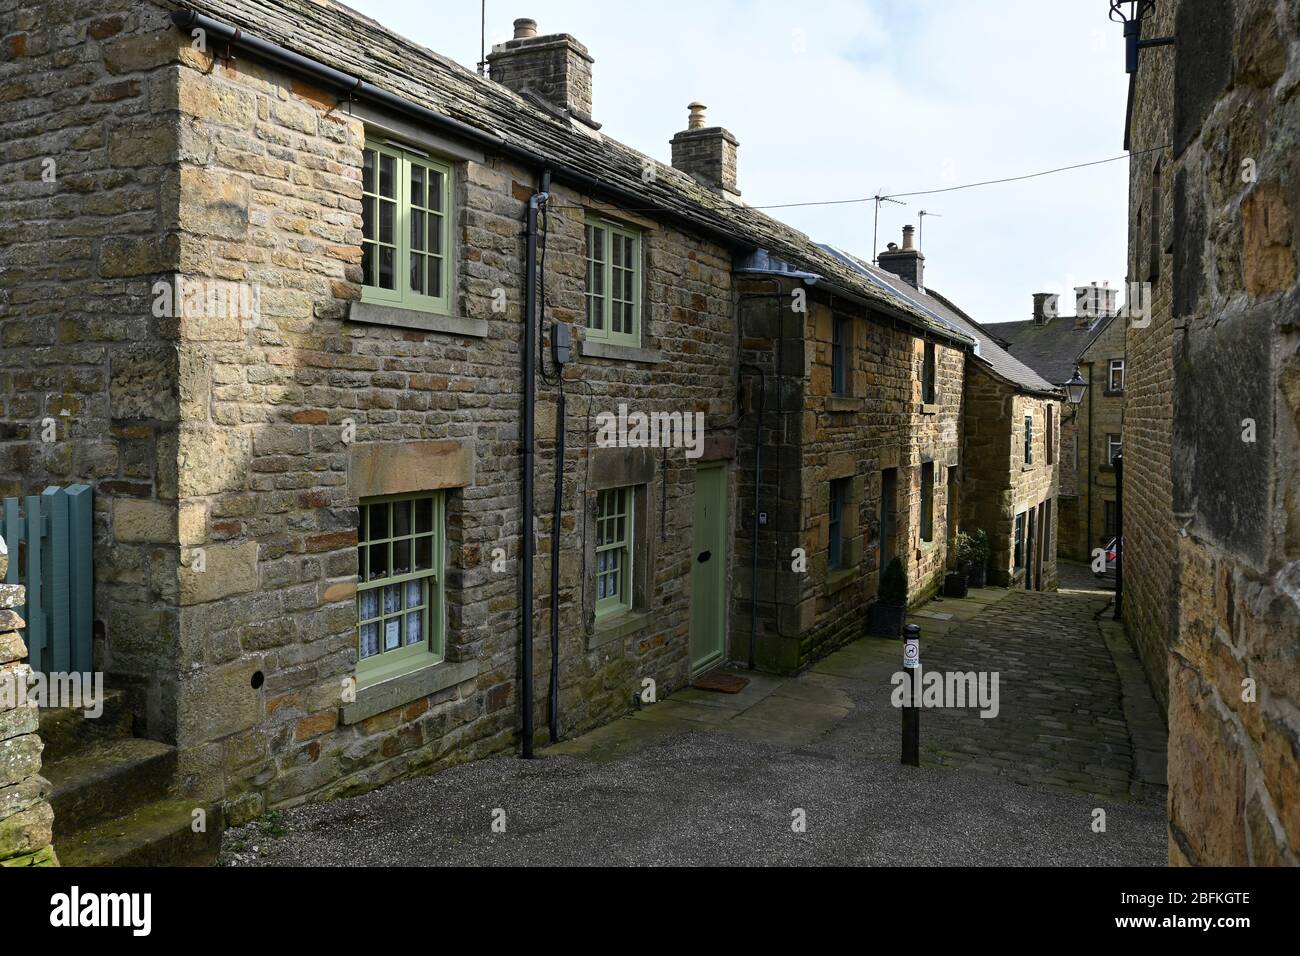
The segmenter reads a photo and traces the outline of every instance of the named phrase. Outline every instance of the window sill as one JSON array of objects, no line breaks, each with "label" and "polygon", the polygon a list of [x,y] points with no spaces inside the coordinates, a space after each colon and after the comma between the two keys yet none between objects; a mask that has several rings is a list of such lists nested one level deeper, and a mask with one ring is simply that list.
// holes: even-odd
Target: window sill
[{"label": "window sill", "polygon": [[834,413],[858,413],[863,410],[865,403],[863,398],[843,396],[831,396],[826,399],[825,407],[827,412]]},{"label": "window sill", "polygon": [[1022,473],[1032,472],[1032,471],[1036,470],[1038,466],[1033,464],[1024,464],[1021,468]]},{"label": "window sill", "polygon": [[858,579],[858,567],[839,568],[829,573],[827,579],[825,587],[825,595],[830,596],[836,594],[853,584]]},{"label": "window sill", "polygon": [[343,705],[340,709],[340,724],[347,726],[416,701],[478,677],[480,667],[477,661],[466,662],[443,662],[358,690],[356,702]]},{"label": "window sill", "polygon": [[475,338],[487,338],[490,333],[489,323],[485,320],[431,313],[402,307],[355,301],[349,307],[348,321],[364,324],[378,325]]},{"label": "window sill", "polygon": [[1122,390],[1105,390],[1103,393],[1103,397],[1123,397],[1126,391]]},{"label": "window sill", "polygon": [[938,404],[931,403],[927,404],[923,404],[920,413],[925,416],[933,416],[938,415],[940,409]]},{"label": "window sill", "polygon": [[579,344],[580,354],[584,357],[589,357],[656,365],[664,363],[664,354],[658,350],[611,344],[583,339]]},{"label": "window sill", "polygon": [[651,616],[648,612],[636,611],[627,611],[617,615],[597,621],[593,633],[588,636],[586,646],[588,651],[596,650],[621,640],[644,629],[651,622]]}]

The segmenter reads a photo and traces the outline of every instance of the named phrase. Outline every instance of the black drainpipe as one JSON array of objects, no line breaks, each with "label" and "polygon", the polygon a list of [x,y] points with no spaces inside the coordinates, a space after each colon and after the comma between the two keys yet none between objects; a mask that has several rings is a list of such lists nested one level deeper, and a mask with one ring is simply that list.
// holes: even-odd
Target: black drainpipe
[{"label": "black drainpipe", "polygon": [[522,368],[524,401],[522,431],[521,559],[522,689],[521,700],[523,724],[522,756],[527,760],[533,758],[534,718],[533,627],[534,621],[533,571],[534,567],[535,457],[535,433],[537,329],[538,281],[537,254],[539,209],[549,198],[551,175],[549,169],[542,173],[539,191],[530,199],[527,216],[525,329]]},{"label": "black drainpipe", "polygon": [[760,380],[760,393],[758,417],[755,433],[754,499],[753,504],[751,562],[751,623],[748,653],[748,668],[752,671],[756,669],[756,634],[758,611],[758,569],[759,539],[760,487],[762,471],[762,438],[765,421],[766,389],[766,373],[760,366],[742,364],[741,369],[749,369],[758,375]]},{"label": "black drainpipe", "polygon": [[[559,706],[560,592],[561,523],[566,449],[566,396],[561,382],[557,400],[556,452],[555,456],[554,493],[551,536],[550,611],[550,687],[549,728],[551,744],[560,741],[558,719]],[[561,367],[559,374],[564,375]]]}]

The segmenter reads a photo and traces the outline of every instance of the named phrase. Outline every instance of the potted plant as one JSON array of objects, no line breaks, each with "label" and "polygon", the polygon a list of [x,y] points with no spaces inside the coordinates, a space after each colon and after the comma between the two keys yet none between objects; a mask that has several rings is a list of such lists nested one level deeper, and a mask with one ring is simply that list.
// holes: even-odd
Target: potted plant
[{"label": "potted plant", "polygon": [[878,599],[870,608],[870,629],[873,634],[901,639],[906,618],[908,591],[908,583],[906,573],[899,558],[894,558],[887,566],[882,574],[878,589]]},{"label": "potted plant", "polygon": [[957,544],[957,554],[958,564],[965,574],[970,587],[980,588],[985,587],[987,578],[987,565],[991,554],[987,534],[982,528],[969,533],[959,533]]}]

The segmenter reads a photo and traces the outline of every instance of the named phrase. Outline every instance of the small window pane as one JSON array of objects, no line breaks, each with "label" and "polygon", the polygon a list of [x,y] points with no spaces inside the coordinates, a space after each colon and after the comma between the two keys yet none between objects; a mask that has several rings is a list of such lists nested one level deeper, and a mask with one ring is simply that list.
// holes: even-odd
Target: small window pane
[{"label": "small window pane", "polygon": [[398,649],[402,646],[401,635],[401,617],[386,620],[384,623],[384,647],[385,651],[390,651]]},{"label": "small window pane", "polygon": [[375,237],[375,205],[376,201],[375,197],[365,196],[362,201],[363,227],[363,238],[373,241]]},{"label": "small window pane", "polygon": [[379,655],[379,624],[368,624],[361,627],[359,642],[360,658],[365,659]]},{"label": "small window pane", "polygon": [[379,264],[377,286],[386,289],[393,289],[395,285],[395,250],[389,247],[381,247],[379,253]]},{"label": "small window pane", "polygon": [[396,196],[395,190],[396,180],[395,161],[393,157],[380,154],[379,194],[385,197],[392,198]]},{"label": "small window pane", "polygon": [[422,612],[416,612],[407,615],[406,619],[407,625],[407,634],[406,645],[411,646],[423,642]]},{"label": "small window pane", "polygon": [[425,251],[426,247],[426,213],[417,209],[413,209],[410,214],[411,220],[411,250]]},{"label": "small window pane", "polygon": [[428,498],[424,498],[415,501],[415,533],[424,534],[433,530],[433,500]]},{"label": "small window pane", "polygon": [[410,551],[411,543],[410,539],[400,539],[393,542],[393,576],[400,576],[411,573],[410,558]]},{"label": "small window pane", "polygon": [[378,590],[371,589],[360,592],[360,608],[359,612],[361,620],[372,620],[379,616],[379,611]]},{"label": "small window pane", "polygon": [[379,204],[379,242],[390,245],[395,244],[395,225],[396,203],[384,201]]},{"label": "small window pane", "polygon": [[439,212],[443,211],[444,174],[435,170],[429,170],[429,187],[428,208]]},{"label": "small window pane", "polygon": [[412,205],[425,206],[425,168],[413,162],[410,167],[411,172],[410,183],[410,200]]},{"label": "small window pane", "polygon": [[369,546],[369,576],[368,580],[372,581],[384,578],[389,576],[388,553],[388,544],[382,544]]},{"label": "small window pane", "polygon": [[363,192],[372,193],[375,191],[375,159],[376,153],[372,150],[363,150]]},{"label": "small window pane", "polygon": [[432,569],[433,541],[433,537],[423,537],[415,539],[416,557],[416,571],[426,571]]}]

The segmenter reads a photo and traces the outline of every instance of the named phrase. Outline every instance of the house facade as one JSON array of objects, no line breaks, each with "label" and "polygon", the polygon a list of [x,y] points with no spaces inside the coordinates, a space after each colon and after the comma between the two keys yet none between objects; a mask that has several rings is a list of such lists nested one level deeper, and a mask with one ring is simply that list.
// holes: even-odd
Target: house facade
[{"label": "house facade", "polygon": [[1077,288],[1075,317],[1059,316],[1058,296],[1050,293],[1034,294],[1033,317],[1027,321],[997,324],[989,328],[1013,356],[1060,389],[1071,380],[1077,367],[1088,388],[1078,408],[1065,404],[1062,409],[1058,548],[1061,556],[1070,560],[1093,562],[1096,551],[1117,537],[1118,497],[1113,461],[1122,449],[1126,371],[1124,322],[1118,318],[1117,290],[1095,284]]},{"label": "house facade", "polygon": [[[493,52],[487,81],[346,9],[297,0],[212,0],[187,5],[137,0],[112,11],[71,11],[58,24],[21,13],[8,42],[5,177],[17,184],[3,229],[0,485],[11,495],[78,480],[95,488],[95,657],[139,736],[175,749],[149,758],[175,767],[167,793],[211,804],[236,824],[274,807],[366,791],[390,780],[585,730],[628,711],[648,685],[662,696],[728,660],[795,671],[859,634],[885,558],[903,558],[916,602],[935,592],[951,559],[969,333],[738,200],[736,138],[693,105],[668,167],[609,138],[592,114],[592,55],[570,35],[540,36],[530,20]],[[82,821],[55,817],[56,845]]]},{"label": "house facade", "polygon": [[1296,530],[1300,449],[1300,371],[1294,318],[1300,289],[1294,232],[1299,209],[1295,155],[1296,4],[1160,0],[1142,26],[1142,37],[1173,37],[1174,46],[1142,51],[1128,133],[1132,156],[1129,207],[1129,279],[1147,292],[1152,305],[1150,322],[1129,323],[1124,507],[1124,621],[1152,681],[1168,699],[1170,861],[1177,865],[1296,865],[1300,860],[1300,726],[1296,717],[1300,688],[1300,610],[1294,585],[1300,554]]}]

